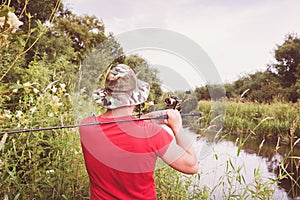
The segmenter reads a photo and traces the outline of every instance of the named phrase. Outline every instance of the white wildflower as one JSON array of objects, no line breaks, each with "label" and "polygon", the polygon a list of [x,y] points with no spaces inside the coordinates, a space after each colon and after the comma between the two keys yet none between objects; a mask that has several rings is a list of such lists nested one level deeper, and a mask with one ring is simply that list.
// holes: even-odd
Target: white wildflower
[{"label": "white wildflower", "polygon": [[86,88],[85,87],[80,90],[81,93],[85,93],[86,92]]},{"label": "white wildflower", "polygon": [[153,103],[155,102],[151,101],[149,102],[148,102],[150,106],[153,106],[155,104]]},{"label": "white wildflower", "polygon": [[15,113],[17,113],[16,116],[17,118],[21,118],[23,113],[23,112],[19,110]]},{"label": "white wildflower", "polygon": [[30,112],[33,113],[36,111],[37,107],[35,105],[34,107],[30,108]]},{"label": "white wildflower", "polygon": [[22,85],[26,87],[32,86],[31,85],[31,83],[29,82],[27,82]]},{"label": "white wildflower", "polygon": [[50,28],[54,27],[53,26],[49,20],[45,21],[43,25],[46,27]]},{"label": "white wildflower", "polygon": [[13,116],[9,113],[6,113],[4,116],[9,119],[13,118],[11,117]]},{"label": "white wildflower", "polygon": [[33,91],[35,94],[39,93],[39,90],[36,88],[34,88]]},{"label": "white wildflower", "polygon": [[55,93],[56,93],[57,89],[54,85],[51,89],[52,92]]},{"label": "white wildflower", "polygon": [[9,110],[4,110],[4,116],[9,119],[13,118],[12,117],[11,111]]},{"label": "white wildflower", "polygon": [[52,95],[52,99],[54,102],[58,102],[59,101],[59,97],[55,95],[53,97]]},{"label": "white wildflower", "polygon": [[18,89],[15,89],[11,92],[16,93],[18,92]]},{"label": "white wildflower", "polygon": [[53,97],[52,95],[52,99],[53,105],[54,105],[59,107],[63,105],[64,104],[60,102],[60,98],[58,96],[54,95]]},{"label": "white wildflower", "polygon": [[62,83],[63,84],[59,84],[61,89],[63,90],[61,91],[66,91],[65,87],[66,89],[66,85]]},{"label": "white wildflower", "polygon": [[31,103],[35,102],[34,101],[34,99],[31,95],[29,101]]},{"label": "white wildflower", "polygon": [[23,22],[19,21],[18,17],[13,13],[12,12],[8,12],[7,16],[1,17],[0,18],[0,26],[1,28],[4,24],[6,19],[4,18],[7,18],[7,24],[9,24],[9,27],[12,33],[14,33],[19,27],[19,26],[23,25]]},{"label": "white wildflower", "polygon": [[55,115],[51,112],[49,113],[48,114],[49,117],[53,117]]},{"label": "white wildflower", "polygon": [[52,170],[46,170],[46,174],[50,173],[54,173],[54,170],[50,169]]}]

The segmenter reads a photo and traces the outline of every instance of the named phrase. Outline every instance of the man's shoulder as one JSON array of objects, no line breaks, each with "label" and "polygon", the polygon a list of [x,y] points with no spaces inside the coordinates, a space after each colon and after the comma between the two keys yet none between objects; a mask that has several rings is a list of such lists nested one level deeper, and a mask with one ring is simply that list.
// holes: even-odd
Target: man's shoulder
[{"label": "man's shoulder", "polygon": [[97,122],[97,118],[94,116],[91,116],[84,118],[81,122],[80,124],[95,123]]}]

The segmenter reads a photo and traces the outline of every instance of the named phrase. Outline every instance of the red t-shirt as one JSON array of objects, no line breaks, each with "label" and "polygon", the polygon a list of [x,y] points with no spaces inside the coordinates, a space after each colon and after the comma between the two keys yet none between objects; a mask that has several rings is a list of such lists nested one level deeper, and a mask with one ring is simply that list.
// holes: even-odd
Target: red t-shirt
[{"label": "red t-shirt", "polygon": [[[162,156],[165,152],[173,138],[170,134],[165,131],[161,126],[147,121],[137,121],[133,122],[125,122],[101,125],[89,126],[80,126],[80,133],[81,141],[86,167],[90,181],[90,200],[101,199],[156,199],[156,194],[153,175],[155,167],[157,156]],[[132,116],[111,119],[99,117],[96,118],[98,122],[133,119]],[[95,123],[95,117],[90,117],[85,119],[82,123]]]}]

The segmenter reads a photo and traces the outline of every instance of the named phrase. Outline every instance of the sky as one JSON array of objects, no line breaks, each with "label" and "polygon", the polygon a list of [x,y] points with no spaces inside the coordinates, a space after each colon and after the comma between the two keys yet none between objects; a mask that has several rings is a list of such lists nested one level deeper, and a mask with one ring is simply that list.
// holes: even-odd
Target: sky
[{"label": "sky", "polygon": [[[149,1],[143,0],[112,0],[108,1],[100,0],[64,0],[65,6],[78,15],[86,14],[95,16],[103,21],[107,31],[114,33],[115,35],[141,28],[153,27],[170,30],[184,35],[199,45],[207,54],[214,64],[223,82],[231,82],[247,74],[265,70],[268,64],[274,62],[274,51],[276,46],[282,44],[287,33],[296,33],[300,34],[300,19],[299,15],[300,1],[296,0],[255,0],[251,1],[241,0],[174,0],[153,0]],[[142,52],[149,61],[156,64],[165,65],[168,59],[164,61],[157,59],[149,54]]]}]

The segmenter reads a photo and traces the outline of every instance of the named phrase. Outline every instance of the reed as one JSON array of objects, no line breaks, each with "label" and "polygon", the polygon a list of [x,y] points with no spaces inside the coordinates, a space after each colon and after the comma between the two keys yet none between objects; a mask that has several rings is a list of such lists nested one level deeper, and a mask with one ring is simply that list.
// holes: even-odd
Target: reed
[{"label": "reed", "polygon": [[[299,117],[298,117],[294,119],[289,132],[289,151],[286,152],[286,154],[280,162],[276,172],[278,176],[279,182],[281,184],[289,185],[289,190],[287,191],[288,195],[295,199],[299,198],[300,194],[300,154],[297,154],[296,148],[298,148],[297,144],[298,145],[300,141],[300,138],[296,137],[295,136],[295,134],[296,128],[299,122]],[[278,140],[275,151],[278,152],[281,147],[280,146],[280,138],[278,138]],[[296,140],[294,139],[299,138]]]},{"label": "reed", "polygon": [[[278,102],[273,102],[269,104],[264,104],[252,102],[234,101],[226,101],[226,112],[225,121],[224,125],[223,130],[228,133],[239,133],[237,134],[249,133],[253,130],[255,130],[255,133],[261,136],[273,137],[278,138],[276,137],[280,136],[288,140],[288,134],[290,130],[290,127],[294,119],[298,117],[300,112],[300,102],[296,103]],[[207,127],[210,120],[210,116],[211,102],[207,101],[199,101],[199,108],[204,114],[200,124],[201,127]],[[295,125],[295,130],[294,137],[300,137],[300,133],[299,124]]]},{"label": "reed", "polygon": [[43,133],[43,132],[28,134],[21,134],[17,136],[9,136],[7,142],[1,152],[1,156],[0,165],[1,165],[0,176],[1,181],[0,188],[0,197],[5,199],[66,199],[70,198],[79,199],[83,197],[88,197],[88,181],[81,152],[78,134],[73,130],[67,131],[59,131]]},{"label": "reed", "polygon": [[[299,114],[299,103],[295,104],[276,102],[269,104],[262,104],[239,101],[227,101],[226,106],[226,121],[224,125],[225,130],[230,130],[237,133],[242,133],[237,144],[239,148],[237,155],[249,142],[248,138],[261,135],[266,136],[271,134],[279,136],[280,140],[275,150],[280,150],[282,140],[289,141],[290,151],[282,161],[277,171],[279,179],[273,180],[263,180],[258,166],[252,183],[245,183],[243,175],[243,166],[235,166],[233,157],[226,162],[226,169],[218,184],[211,186],[201,186],[201,174],[190,176],[179,173],[167,166],[155,170],[155,179],[158,199],[215,199],[214,194],[216,190],[223,191],[222,198],[227,199],[242,199],[249,198],[258,199],[266,197],[272,199],[273,186],[289,178],[291,185],[291,192],[295,196],[299,195],[298,187],[299,177],[292,169],[299,169],[299,155],[295,154],[296,145],[299,144],[299,123],[296,119]],[[89,199],[89,183],[81,151],[79,135],[74,129],[29,133],[25,133],[0,137],[0,199]],[[55,93],[40,89],[41,93],[32,103],[29,97],[20,104],[28,107],[21,112],[10,113],[6,110],[1,111],[5,119],[1,121],[3,127],[10,128],[22,127],[27,128],[38,126],[50,126],[58,124],[73,124],[73,117],[65,93]],[[200,101],[199,108],[204,114],[199,123],[201,128],[205,129],[209,123],[210,101]],[[258,145],[257,153],[264,152],[265,141],[261,140]]]}]

